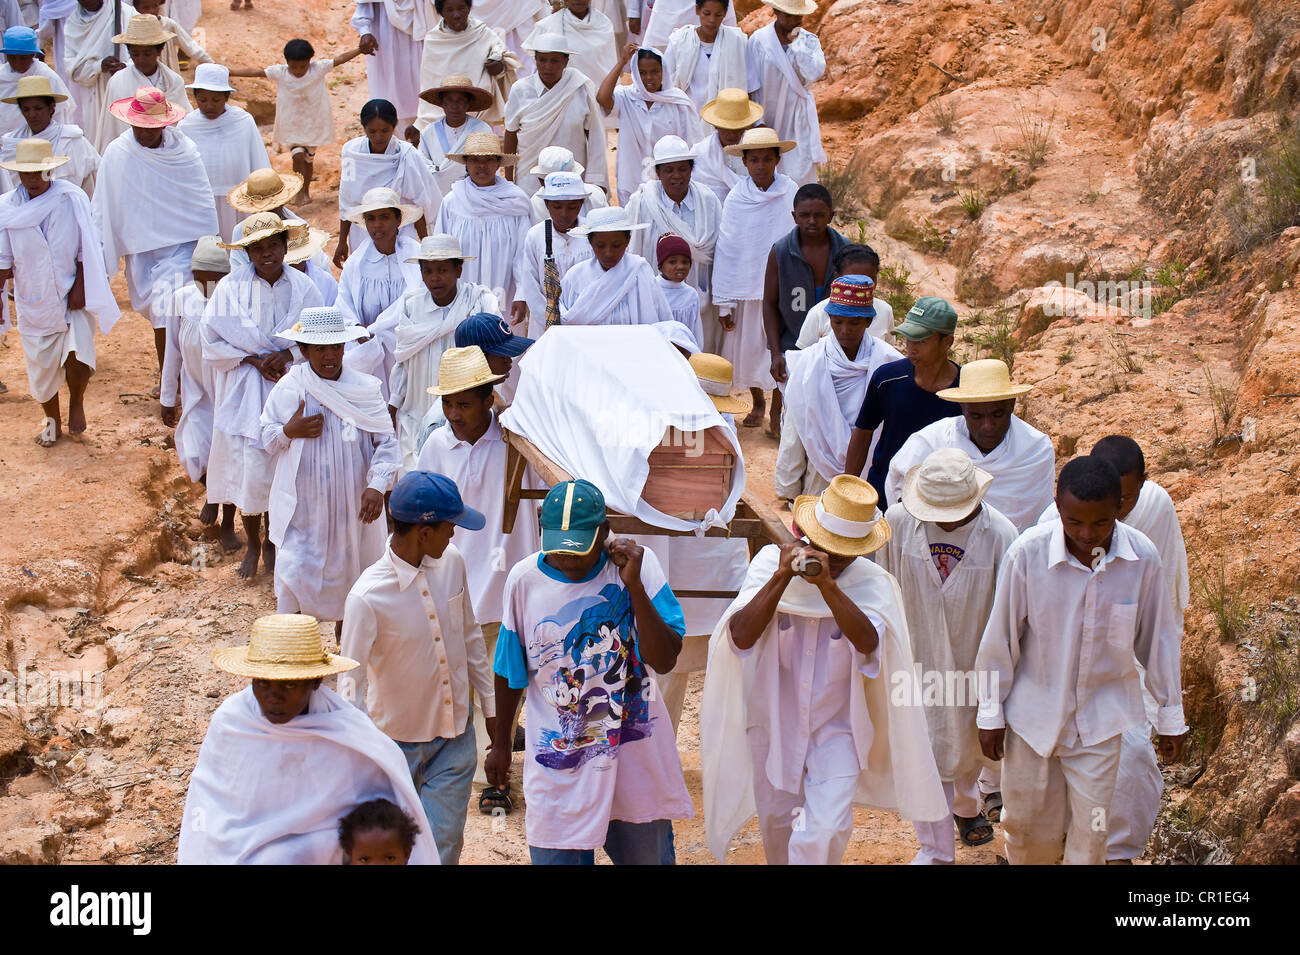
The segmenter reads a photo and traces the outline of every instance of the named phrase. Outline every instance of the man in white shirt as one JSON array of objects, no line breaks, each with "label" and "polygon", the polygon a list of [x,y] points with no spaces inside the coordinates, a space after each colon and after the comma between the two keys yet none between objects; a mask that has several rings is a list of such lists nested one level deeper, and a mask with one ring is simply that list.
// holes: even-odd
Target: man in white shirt
[{"label": "man in white shirt", "polygon": [[1002,775],[1006,856],[1012,864],[1053,864],[1061,858],[1063,838],[1065,864],[1104,863],[1122,734],[1144,718],[1137,663],[1145,667],[1145,683],[1157,704],[1158,753],[1169,763],[1179,760],[1186,732],[1181,698],[1179,633],[1163,576],[1159,553],[1146,537],[1118,521],[1122,485],[1114,466],[1098,458],[1082,457],[1067,463],[1058,479],[1056,498],[1060,519],[1026,530],[1008,550],[976,661],[980,696],[977,724],[984,756],[1005,762]]},{"label": "man in white shirt", "polygon": [[484,515],[464,505],[454,481],[443,475],[417,470],[399,479],[388,501],[395,528],[384,556],[362,573],[347,598],[341,642],[342,653],[358,662],[356,679],[340,679],[339,694],[370,714],[378,728],[397,742],[405,757],[443,864],[457,864],[463,844],[465,812],[477,758],[469,695],[471,683],[482,701],[490,736],[495,729],[495,702],[491,671],[481,632],[474,615],[464,560],[450,541],[457,526],[476,532],[485,526]]}]

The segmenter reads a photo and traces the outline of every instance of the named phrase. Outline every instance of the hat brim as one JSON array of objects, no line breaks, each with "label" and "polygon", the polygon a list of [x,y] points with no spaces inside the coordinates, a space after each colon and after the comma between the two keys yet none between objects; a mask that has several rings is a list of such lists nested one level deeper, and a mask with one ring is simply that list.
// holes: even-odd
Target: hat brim
[{"label": "hat brim", "polygon": [[777,148],[780,154],[784,154],[796,148],[797,142],[781,140],[774,143],[754,144],[745,145],[740,143],[729,146],[723,148],[724,153],[731,156],[743,156],[744,151],[773,148]]},{"label": "hat brim", "polygon": [[239,240],[230,242],[218,242],[219,247],[229,250],[245,249],[252,244],[274,235],[287,233],[288,229],[287,223],[282,223],[281,227],[273,229],[260,229],[250,234],[243,235]]},{"label": "hat brim", "polygon": [[463,165],[467,157],[472,158],[476,157],[481,158],[486,158],[497,157],[501,166],[512,166],[517,160],[517,154],[503,153],[472,153],[446,154],[446,158]]},{"label": "hat brim", "polygon": [[900,491],[900,499],[908,513],[918,521],[929,522],[952,522],[959,521],[968,516],[980,505],[994,479],[992,474],[976,466],[976,494],[966,501],[946,506],[938,506],[927,503],[918,492],[919,476],[922,464],[916,464],[904,476]]},{"label": "hat brim", "polygon": [[740,120],[725,119],[718,114],[716,99],[705,104],[700,111],[700,116],[703,121],[716,129],[741,130],[750,128],[763,117],[764,111],[761,105],[750,100],[748,118]]},{"label": "hat brim", "polygon": [[513,335],[504,341],[487,345],[478,345],[486,354],[513,358],[520,356],[535,343],[535,339],[517,335]]},{"label": "hat brim", "polygon": [[816,3],[810,0],[803,4],[792,3],[787,0],[780,0],[780,2],[773,2],[773,0],[763,0],[764,4],[774,9],[791,15],[804,16],[810,15],[816,12],[818,8]]},{"label": "hat brim", "polygon": [[160,31],[159,38],[147,38],[131,37],[127,32],[112,37],[111,43],[129,46],[153,46],[162,45],[175,38],[175,34],[165,31]]},{"label": "hat brim", "polygon": [[580,177],[585,171],[585,167],[575,159],[572,164],[572,168],[561,170],[543,170],[538,165],[529,170],[530,175],[545,176],[553,172],[566,172],[571,173]]},{"label": "hat brim", "polygon": [[255,679],[288,680],[302,680],[320,678],[352,670],[359,666],[358,662],[342,655],[325,653],[325,662],[303,665],[257,662],[248,660],[250,645],[236,647],[219,648],[212,651],[211,660],[216,667],[226,672],[239,676]]},{"label": "hat brim", "polygon": [[547,195],[544,188],[535,194],[544,202],[549,201],[564,202],[573,201],[586,202],[590,197],[590,192],[585,192],[581,195]]},{"label": "hat brim", "polygon": [[698,159],[692,151],[687,153],[671,155],[660,158],[652,157],[651,162],[652,166],[658,166],[676,162],[689,161],[694,162]]},{"label": "hat brim", "polygon": [[648,223],[639,223],[630,225],[611,227],[600,226],[596,227],[583,226],[573,227],[568,234],[580,237],[584,237],[596,233],[625,232],[634,232],[649,229]]},{"label": "hat brim", "polygon": [[541,529],[541,549],[543,553],[576,556],[587,556],[592,552],[599,534],[600,526],[589,529]]},{"label": "hat brim", "polygon": [[825,308],[828,315],[843,317],[849,317],[874,318],[877,313],[874,306],[857,306],[841,305],[837,303],[828,303]]},{"label": "hat brim", "polygon": [[993,392],[971,392],[961,387],[944,389],[935,393],[937,397],[949,401],[959,403],[981,403],[1017,399],[1033,390],[1033,385],[1017,385],[1013,384],[1002,390]]},{"label": "hat brim", "polygon": [[186,115],[186,111],[181,109],[174,103],[166,101],[166,112],[161,115],[130,113],[130,107],[135,101],[134,97],[128,97],[111,103],[108,107],[110,114],[130,126],[142,128],[161,128],[175,124]]},{"label": "hat brim", "polygon": [[50,171],[61,166],[70,161],[70,157],[52,156],[47,159],[43,159],[37,162],[13,160],[0,162],[0,168],[19,173],[25,172],[30,173]]},{"label": "hat brim", "polygon": [[6,55],[23,56],[30,55],[38,58],[44,61],[45,57],[43,50],[38,47],[34,49],[14,49],[0,48],[0,55]]},{"label": "hat brim", "polygon": [[[47,98],[51,99],[56,103],[66,102],[70,98],[66,95],[52,91],[48,94],[30,94],[22,96],[14,95],[0,98],[0,103],[18,105],[21,99],[36,99]],[[6,53],[1,55],[29,55],[27,54],[18,54]]]},{"label": "hat brim", "polygon": [[753,408],[752,399],[734,396],[709,396],[716,410],[722,413],[737,414],[750,412]]},{"label": "hat brim", "polygon": [[877,520],[870,534],[864,538],[850,538],[829,532],[817,522],[816,515],[817,495],[800,495],[794,500],[793,515],[799,531],[813,544],[827,553],[839,556],[865,556],[878,550],[888,542],[892,532],[883,515]]},{"label": "hat brim", "polygon": [[403,260],[407,263],[418,263],[424,261],[467,261],[474,260],[478,257],[471,255],[427,255],[417,255]]},{"label": "hat brim", "polygon": [[936,334],[954,335],[956,330],[946,332],[911,322],[905,321],[892,329],[892,333],[913,341],[919,341]]},{"label": "hat brim", "polygon": [[320,230],[312,229],[309,234],[309,238],[306,244],[300,247],[287,249],[283,262],[288,265],[298,265],[310,259],[322,251],[332,237],[330,233]]},{"label": "hat brim", "polygon": [[238,91],[234,88],[229,86],[224,87],[208,84],[197,83],[187,84],[185,88],[189,90],[201,90],[219,92],[234,93]]},{"label": "hat brim", "polygon": [[398,209],[400,215],[400,223],[399,228],[416,223],[423,215],[423,211],[420,207],[410,204],[403,204],[391,205],[383,203],[374,203],[356,207],[348,211],[346,220],[354,224],[364,226],[364,213],[390,208]]},{"label": "hat brim", "polygon": [[492,375],[454,388],[445,389],[437,385],[426,388],[426,393],[438,397],[462,393],[487,384],[494,384],[505,379],[506,375]]},{"label": "hat brim", "polygon": [[227,201],[237,212],[252,213],[270,211],[281,207],[301,191],[303,184],[303,177],[296,173],[277,172],[282,184],[281,190],[270,196],[253,199],[247,195],[247,183],[242,183],[227,193]]},{"label": "hat brim", "polygon": [[280,333],[276,333],[276,337],[297,342],[301,344],[316,344],[321,345],[342,344],[368,336],[370,332],[365,327],[357,325],[349,325],[339,332],[314,332],[306,331],[296,332],[290,329]]},{"label": "hat brim", "polygon": [[494,99],[491,93],[480,88],[471,86],[443,86],[427,89],[419,93],[420,99],[431,104],[441,107],[441,98],[445,93],[456,92],[465,93],[471,95],[471,102],[467,112],[480,112],[490,107]]}]

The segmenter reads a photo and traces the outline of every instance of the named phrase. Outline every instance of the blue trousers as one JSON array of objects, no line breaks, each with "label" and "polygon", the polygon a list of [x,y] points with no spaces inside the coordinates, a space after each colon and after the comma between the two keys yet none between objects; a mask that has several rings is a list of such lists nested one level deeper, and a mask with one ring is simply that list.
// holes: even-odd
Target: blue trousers
[{"label": "blue trousers", "polygon": [[[615,820],[608,825],[604,850],[615,865],[675,865],[675,853],[671,820],[662,819],[644,823],[632,823]],[[554,849],[529,846],[531,863],[535,865],[595,865],[595,850],[569,849]]]},{"label": "blue trousers", "polygon": [[443,865],[457,865],[463,846],[467,807],[478,756],[472,720],[461,735],[451,739],[441,738],[426,742],[396,742],[405,756],[432,835],[435,841]]}]

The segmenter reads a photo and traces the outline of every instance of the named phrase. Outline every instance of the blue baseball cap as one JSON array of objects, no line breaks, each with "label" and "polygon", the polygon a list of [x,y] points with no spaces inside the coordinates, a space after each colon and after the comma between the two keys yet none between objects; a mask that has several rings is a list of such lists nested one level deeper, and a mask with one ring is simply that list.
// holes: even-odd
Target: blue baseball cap
[{"label": "blue baseball cap", "polygon": [[487,521],[482,513],[464,505],[456,483],[447,476],[429,471],[411,471],[398,480],[390,495],[389,510],[395,520],[413,524],[433,524],[442,521],[449,521],[468,530],[480,530]]},{"label": "blue baseball cap", "polygon": [[874,280],[865,275],[845,275],[834,280],[831,285],[826,311],[829,316],[873,318],[877,315],[874,306]]},{"label": "blue baseball cap", "polygon": [[44,60],[44,54],[39,44],[36,32],[31,28],[24,26],[12,26],[5,30],[3,36],[3,54],[14,55],[34,55]]},{"label": "blue baseball cap", "polygon": [[593,484],[583,479],[559,483],[550,489],[543,503],[539,518],[541,529],[541,547],[544,552],[584,556],[591,552],[600,528],[606,519],[606,507],[602,492]]},{"label": "blue baseball cap", "polygon": [[455,346],[459,348],[475,345],[481,348],[483,353],[511,357],[518,357],[534,343],[534,339],[515,335],[502,317],[491,313],[481,312],[468,317],[457,326],[455,333]]}]

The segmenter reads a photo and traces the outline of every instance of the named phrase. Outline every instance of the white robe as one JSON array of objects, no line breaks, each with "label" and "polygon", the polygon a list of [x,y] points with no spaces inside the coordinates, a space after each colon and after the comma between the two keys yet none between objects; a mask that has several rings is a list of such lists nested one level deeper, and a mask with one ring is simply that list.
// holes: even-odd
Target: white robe
[{"label": "white robe", "polygon": [[210,184],[218,219],[218,234],[224,237],[231,235],[236,224],[248,215],[231,208],[226,198],[227,194],[246,179],[253,171],[270,167],[271,162],[254,118],[240,107],[228,104],[224,112],[214,120],[209,120],[196,109],[181,120],[177,128],[194,142],[200,154]]},{"label": "white robe", "polygon": [[732,188],[748,177],[740,157],[733,157],[725,154],[715,130],[705,138],[696,143],[693,148],[696,157],[692,175],[692,183],[706,187],[713,192],[721,204],[725,204],[726,199]]},{"label": "white robe", "polygon": [[[699,20],[694,0],[658,0],[653,6],[648,16],[643,12],[643,31],[641,41],[643,45],[662,50],[670,43],[670,37],[679,30],[686,27],[693,29],[698,26]],[[728,2],[723,22],[726,27],[735,28],[737,23],[734,4]]]},{"label": "white robe", "polygon": [[[801,781],[778,766],[782,725],[779,714],[764,714],[747,701],[774,698],[782,672],[775,615],[751,652],[741,659],[732,647],[729,628],[731,617],[751,601],[776,570],[780,548],[768,544],[752,560],[742,588],[711,637],[700,718],[706,841],[716,860],[725,863],[729,841],[755,812],[753,755],[747,738],[749,727],[763,727],[771,738],[765,773],[773,789],[798,793]],[[853,804],[898,813],[902,818],[927,821],[947,818],[947,805],[929,742],[922,706],[900,704],[893,691],[899,680],[909,678],[913,670],[909,631],[897,582],[868,559],[857,559],[841,574],[836,583],[860,607],[869,608],[886,622],[880,638],[880,676],[854,681],[849,716],[861,771]],[[808,618],[824,618],[831,615],[818,589],[798,577],[784,591],[777,612]]]},{"label": "white robe", "polygon": [[585,75],[597,87],[617,63],[620,50],[616,45],[614,22],[593,4],[586,18],[580,20],[566,8],[545,17],[537,23],[526,42],[548,34],[558,34],[564,37],[571,51],[568,66]]},{"label": "white robe", "polygon": [[701,304],[707,306],[712,301],[712,273],[715,248],[721,223],[722,208],[712,191],[691,181],[685,201],[692,207],[690,220],[677,213],[659,181],[653,178],[643,183],[626,204],[628,213],[636,222],[648,224],[650,228],[633,233],[629,249],[654,264],[658,240],[664,233],[673,233],[685,239],[691,247],[692,266],[685,281],[700,293]]},{"label": "white robe", "polygon": [[540,151],[551,144],[567,147],[585,168],[584,177],[588,183],[604,187],[608,185],[605,133],[601,109],[595,98],[595,88],[591,80],[573,66],[568,66],[553,88],[546,88],[535,73],[520,79],[512,88],[507,104],[503,128],[517,133],[516,180],[536,165]]},{"label": "white robe", "polygon": [[[51,171],[52,178],[67,180],[80,187],[90,198],[93,194],[100,157],[78,126],[52,122],[38,134],[33,134],[25,123],[0,137],[0,161],[9,161],[14,157],[18,143],[27,138],[41,138],[50,142],[53,155],[69,157],[69,161]],[[0,189],[7,191],[19,185],[18,174],[8,170],[0,169]]]},{"label": "white robe", "polygon": [[467,136],[474,132],[492,133],[491,127],[482,120],[468,115],[466,121],[461,127],[455,129],[447,127],[444,119],[439,118],[423,128],[418,151],[430,165],[440,190],[444,197],[449,193],[455,182],[467,176],[466,165],[447,158],[448,153],[459,153]]},{"label": "white robe", "polygon": [[[435,221],[443,197],[429,165],[411,145],[394,134],[383,154],[371,154],[368,139],[363,135],[344,143],[340,155],[340,182],[338,195],[340,218],[346,218],[349,210],[361,206],[366,191],[378,187],[387,187],[397,191],[401,203],[417,205],[422,211],[427,225]],[[402,230],[409,236],[416,236],[412,224]]]},{"label": "white robe", "polygon": [[662,291],[669,306],[673,321],[679,322],[689,330],[697,349],[702,349],[703,331],[701,319],[700,293],[692,286],[684,282],[670,282],[661,273],[655,276],[656,285]]},{"label": "white robe", "polygon": [[[544,265],[545,261],[545,221],[531,227],[525,238],[523,250],[515,264],[515,300],[526,302],[528,309],[527,336],[535,339],[545,331]],[[552,251],[559,273],[562,291],[566,274],[576,265],[594,257],[588,238],[559,232],[552,229]]]},{"label": "white robe", "polygon": [[156,73],[151,76],[144,76],[127,57],[126,68],[115,73],[109,81],[104,93],[103,111],[99,118],[98,133],[104,145],[131,127],[110,113],[108,108],[114,101],[133,97],[140,87],[152,86],[161,90],[169,102],[181,108],[187,115],[192,108],[187,97],[184,78],[160,62]]},{"label": "white robe", "polygon": [[392,255],[381,255],[368,238],[354,250],[345,263],[339,281],[336,303],[348,324],[359,324],[366,327],[373,325],[380,315],[409,288],[421,286],[419,264],[405,261],[418,253],[419,244],[416,240],[399,235]]},{"label": "white robe", "polygon": [[464,262],[461,280],[490,288],[498,302],[508,303],[514,300],[514,266],[523,250],[524,240],[531,225],[531,206],[527,196],[517,186],[507,181],[498,173],[493,185],[481,188],[467,178],[457,181],[441,206],[432,232],[457,236],[463,255],[476,257]]},{"label": "white robe", "polygon": [[697,110],[718,97],[719,90],[730,88],[749,90],[748,57],[748,39],[731,21],[734,6],[728,3],[726,25],[720,28],[710,52],[706,53],[697,31],[696,21],[680,26],[666,39],[667,47],[646,41],[647,45],[664,50],[664,81],[689,94]]},{"label": "white robe", "polygon": [[[468,76],[471,85],[492,93],[492,104],[473,116],[490,124],[500,124],[504,114],[506,99],[520,61],[516,55],[508,50],[500,31],[471,14],[466,29],[458,33],[450,31],[442,19],[423,38],[419,92],[439,86],[446,77],[454,75]],[[430,123],[442,117],[444,111],[439,107],[422,99],[418,103],[417,125],[422,131]],[[490,76],[484,64],[490,58],[500,60],[506,64],[506,70],[497,77]]]},{"label": "white robe", "polygon": [[616,172],[617,190],[620,203],[625,205],[629,196],[636,191],[643,181],[655,180],[651,159],[655,143],[665,136],[674,135],[689,143],[698,138],[701,131],[694,105],[687,94],[671,86],[658,93],[649,93],[641,82],[639,71],[633,71],[633,85],[616,86],[613,93],[613,107],[608,117],[618,129]]},{"label": "white robe", "polygon": [[396,109],[400,126],[396,132],[400,136],[406,124],[413,122],[417,114],[422,48],[422,40],[437,17],[432,0],[382,0],[382,2],[358,2],[350,22],[360,36],[373,35],[379,47],[373,56],[365,56],[369,99],[379,98],[390,101]]},{"label": "white robe", "polygon": [[216,388],[215,373],[210,363],[203,361],[202,320],[207,300],[195,284],[191,283],[179,289],[173,297],[167,317],[167,339],[162,378],[160,401],[163,406],[176,408],[179,388],[179,401],[182,411],[175,430],[174,441],[177,455],[192,482],[198,482],[206,471],[212,442],[214,403]]},{"label": "white robe", "polygon": [[[112,137],[103,118],[107,113],[107,92],[110,76],[101,72],[101,63],[106,56],[115,55],[130,65],[125,49],[114,45],[111,38],[117,33],[114,27],[114,5],[106,2],[95,13],[89,13],[77,3],[73,5],[70,12],[61,20],[62,70],[76,104],[76,124],[85,131],[96,151],[102,153]],[[121,23],[124,27],[136,12],[127,2],[121,5]]]},{"label": "white robe", "polygon": [[[269,510],[269,539],[276,545],[275,588],[279,613],[307,613],[321,620],[341,620],[347,595],[363,570],[383,555],[387,534],[383,515],[366,525],[358,518],[365,489],[387,493],[396,481],[400,458],[392,424],[378,379],[343,366],[338,381],[322,380],[305,362],[292,366],[272,388],[260,417],[262,441],[275,466]],[[305,401],[304,415],[322,414],[324,428],[318,437],[289,439],[283,429]]]},{"label": "white robe", "polygon": [[280,725],[264,718],[250,686],[226,699],[213,714],[190,779],[176,855],[179,864],[241,864],[336,865],[344,861],[337,834],[340,819],[361,803],[382,797],[391,801],[420,824],[410,864],[438,864],[439,857],[405,758],[399,747],[375,726],[366,713],[323,685],[312,692],[308,712]]},{"label": "white robe", "polygon": [[818,165],[827,161],[823,148],[815,98],[808,88],[825,74],[825,59],[817,36],[804,29],[797,34],[788,48],[783,48],[775,32],[774,24],[767,24],[749,37],[748,58],[754,100],[764,107],[763,123],[776,130],[781,140],[791,140],[799,145],[781,158],[781,169],[800,185],[816,181]]},{"label": "white robe", "polygon": [[187,32],[192,32],[197,25],[202,13],[202,0],[168,0],[165,8],[170,16],[174,17],[175,21]]},{"label": "white robe", "polygon": [[662,291],[655,283],[656,273],[643,258],[629,252],[612,268],[606,271],[594,257],[576,264],[565,277],[560,298],[561,325],[646,325],[673,319],[671,309]]},{"label": "white robe", "polygon": [[[73,124],[77,105],[67,85],[55,70],[37,58],[33,58],[31,65],[25,73],[18,73],[4,60],[0,59],[0,98],[15,96],[18,81],[23,78],[43,76],[47,78],[54,93],[69,96],[67,100],[56,102],[52,124]],[[26,124],[18,104],[0,103],[0,134],[21,128],[26,128]]]},{"label": "white robe", "polygon": [[529,35],[537,21],[551,12],[550,5],[542,0],[481,0],[473,5],[473,14],[496,30],[502,37],[507,47],[519,59],[518,76],[525,75],[533,70],[532,55],[522,50],[523,40]]}]

